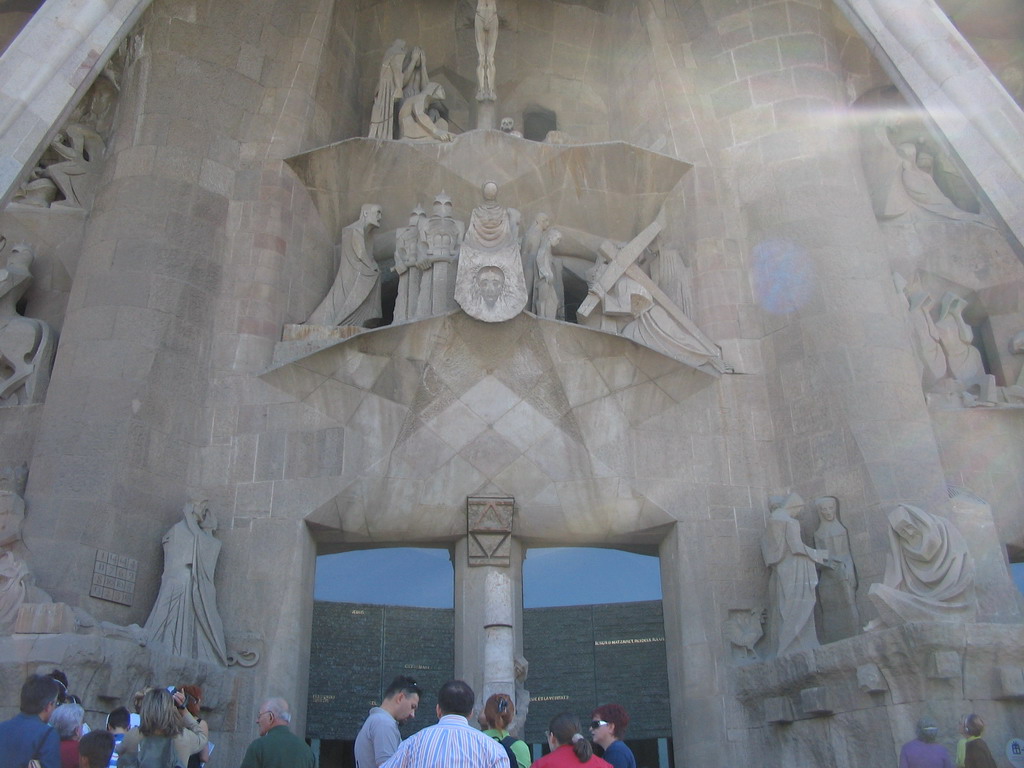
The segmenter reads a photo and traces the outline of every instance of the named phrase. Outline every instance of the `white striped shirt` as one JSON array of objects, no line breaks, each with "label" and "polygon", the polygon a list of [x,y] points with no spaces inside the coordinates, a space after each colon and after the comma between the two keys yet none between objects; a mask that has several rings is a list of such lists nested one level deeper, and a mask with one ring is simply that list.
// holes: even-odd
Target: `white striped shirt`
[{"label": "white striped shirt", "polygon": [[510,768],[507,753],[500,743],[470,725],[464,716],[449,714],[443,716],[436,725],[421,730],[402,742],[394,754],[381,768]]}]

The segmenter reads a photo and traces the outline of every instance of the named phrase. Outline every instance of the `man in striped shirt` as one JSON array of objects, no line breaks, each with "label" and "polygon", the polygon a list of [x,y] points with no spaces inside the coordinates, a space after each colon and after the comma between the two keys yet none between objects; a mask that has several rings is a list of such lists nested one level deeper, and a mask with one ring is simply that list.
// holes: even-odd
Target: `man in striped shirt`
[{"label": "man in striped shirt", "polygon": [[394,754],[381,768],[510,768],[506,751],[498,742],[469,724],[468,719],[472,712],[475,701],[474,693],[468,684],[460,680],[452,680],[443,685],[438,695],[436,710],[439,721],[436,725],[423,729],[402,742]]}]

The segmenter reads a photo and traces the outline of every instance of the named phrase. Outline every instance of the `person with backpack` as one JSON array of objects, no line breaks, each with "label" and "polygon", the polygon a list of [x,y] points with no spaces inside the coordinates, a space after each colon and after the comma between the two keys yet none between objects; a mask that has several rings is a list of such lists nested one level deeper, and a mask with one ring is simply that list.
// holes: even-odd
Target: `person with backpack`
[{"label": "person with backpack", "polygon": [[514,718],[515,712],[514,703],[508,695],[503,693],[497,693],[490,696],[485,704],[482,715],[482,720],[486,722],[487,728],[483,733],[499,741],[508,755],[511,768],[529,768],[532,762],[532,758],[529,746],[523,740],[510,735],[507,729]]},{"label": "person with backpack", "polygon": [[208,736],[185,707],[185,694],[176,690],[173,694],[164,688],[154,688],[145,692],[139,709],[140,727],[130,729],[117,749],[119,756],[118,766],[137,766],[141,768],[185,768],[191,755],[202,750],[208,742]]}]

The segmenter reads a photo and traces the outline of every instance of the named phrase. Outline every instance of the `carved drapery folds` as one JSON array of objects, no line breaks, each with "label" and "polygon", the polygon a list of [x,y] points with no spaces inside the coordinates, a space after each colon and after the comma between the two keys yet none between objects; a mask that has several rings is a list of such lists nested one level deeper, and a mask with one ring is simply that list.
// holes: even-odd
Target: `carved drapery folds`
[{"label": "carved drapery folds", "polygon": [[[50,377],[56,346],[56,335],[50,326],[42,320],[25,317],[18,312],[17,305],[29,287],[32,277],[30,269],[34,256],[31,246],[18,244],[10,247],[4,268],[0,270],[0,407],[32,404],[42,402]],[[7,244],[3,241],[0,248]]]}]

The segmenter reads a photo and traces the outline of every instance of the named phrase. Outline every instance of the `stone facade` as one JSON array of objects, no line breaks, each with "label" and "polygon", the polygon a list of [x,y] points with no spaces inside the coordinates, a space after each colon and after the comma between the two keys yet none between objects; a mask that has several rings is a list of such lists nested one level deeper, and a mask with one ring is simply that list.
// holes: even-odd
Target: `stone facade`
[{"label": "stone facade", "polygon": [[[1001,654],[1023,630],[1004,549],[1024,547],[1022,359],[1015,340],[1024,327],[1019,110],[932,0],[915,0],[914,27],[895,0],[668,0],[498,0],[495,101],[477,101],[474,4],[449,0],[152,0],[50,0],[0,58],[5,245],[33,245],[33,282],[17,311],[60,334],[44,400],[0,408],[0,464],[28,466],[24,526],[3,552],[28,629],[0,640],[5,711],[12,711],[17,678],[44,665],[67,665],[93,712],[106,710],[155,677],[197,677],[218,696],[211,726],[221,754],[238,757],[252,736],[259,696],[285,695],[304,728],[315,554],[360,547],[411,544],[451,548],[455,557],[454,670],[482,691],[486,680],[485,571],[467,563],[466,497],[516,499],[502,626],[509,655],[523,656],[520,558],[530,546],[591,544],[660,554],[674,751],[679,765],[794,763],[793,733],[857,745],[859,761],[890,762],[923,706],[952,729],[949,713],[976,709],[989,720],[993,743],[1010,737],[1020,663]],[[307,320],[338,274],[336,243],[369,203],[384,211],[374,243],[383,296],[395,290],[393,233],[443,191],[464,223],[488,180],[526,225],[545,212],[559,232],[566,322],[526,314],[487,324],[458,311],[374,329],[349,326],[297,339],[282,332]],[[775,659],[757,633],[770,579],[761,550],[771,496],[791,491],[805,498],[837,497],[857,578],[857,611],[865,622],[876,617],[868,588],[886,578],[891,509],[906,503],[954,522],[976,566],[977,623],[880,630]],[[161,586],[160,542],[188,499],[206,499],[219,520],[216,592],[230,667],[171,656],[139,635]],[[385,52],[396,38],[425,49],[427,76],[443,87],[451,141],[413,143],[365,138]],[[90,119],[83,99],[97,80],[116,90],[116,109],[90,157],[69,137]],[[131,601],[90,596],[99,552],[137,562]],[[604,297],[597,329],[570,322],[604,261],[626,301],[617,320]],[[52,197],[60,165],[94,175],[79,208]],[[965,648],[964,633],[981,644],[970,683],[931,683]],[[482,128],[507,115],[531,131],[540,117],[555,129],[544,143]],[[935,659],[906,663],[918,633],[934,639]],[[798,517],[804,543],[811,544],[817,517],[809,509]],[[27,18],[21,4],[0,29],[10,36]],[[865,695],[851,680],[890,680]],[[980,367],[958,379],[957,355]],[[821,761],[859,764],[841,750]]]}]

